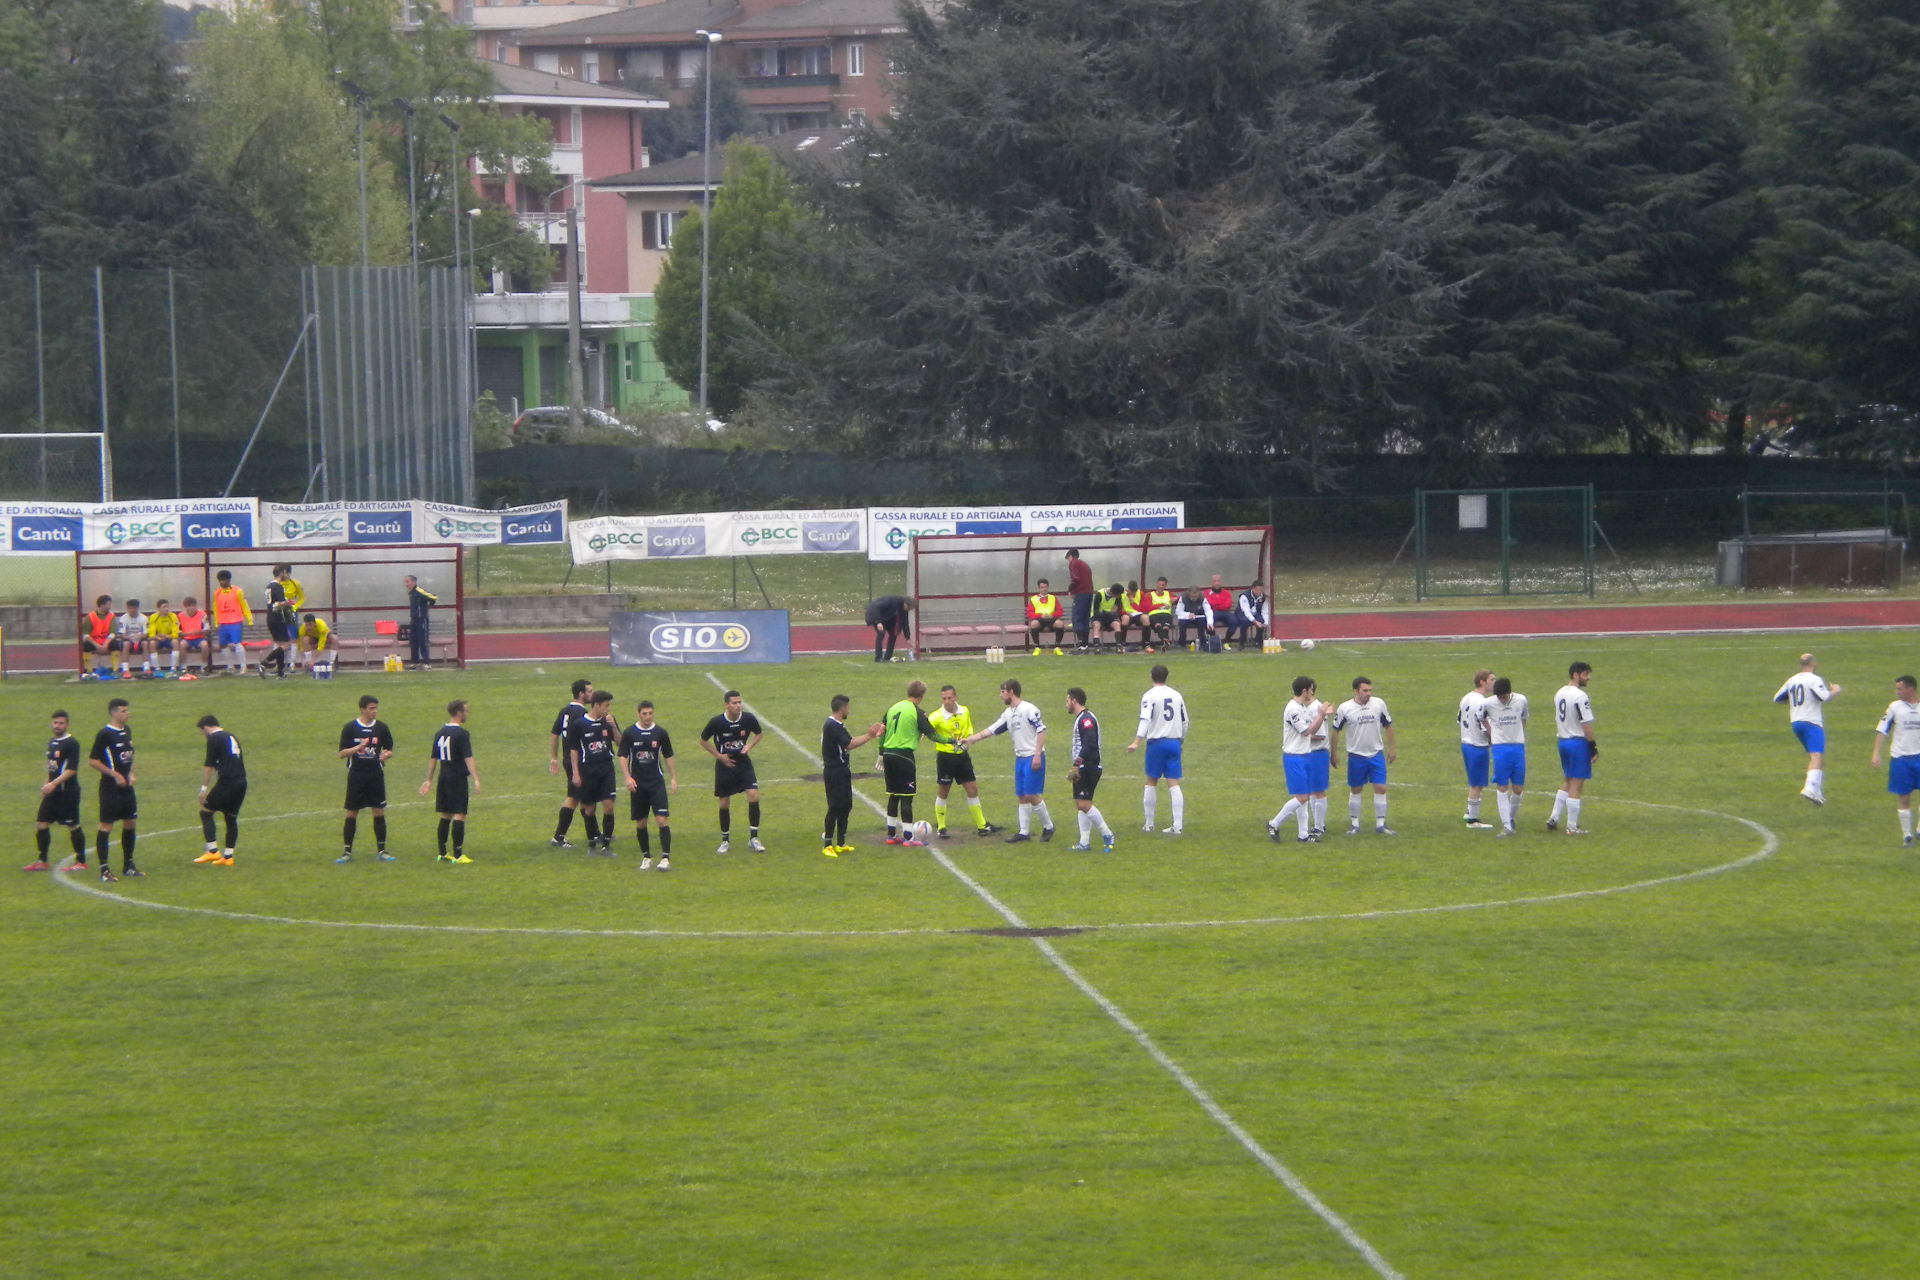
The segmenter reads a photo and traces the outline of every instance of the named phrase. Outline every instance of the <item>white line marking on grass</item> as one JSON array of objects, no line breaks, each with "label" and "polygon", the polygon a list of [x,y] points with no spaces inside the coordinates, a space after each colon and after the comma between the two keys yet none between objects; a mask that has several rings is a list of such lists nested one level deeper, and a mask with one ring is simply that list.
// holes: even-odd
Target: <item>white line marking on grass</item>
[{"label": "white line marking on grass", "polygon": [[[1203,1110],[1277,1180],[1359,1254],[1382,1280],[1405,1280],[1376,1249],[1277,1158],[1272,1155],[1134,1021],[1080,973],[1044,938],[1029,938],[1045,959],[1129,1036],[1201,1106]],[[969,888],[1013,928],[1029,928],[1021,918],[982,885],[959,870],[941,850],[928,849],[935,861]],[[807,759],[819,765],[821,761],[772,720],[761,717],[762,724]],[[884,808],[856,789],[855,795],[885,817]],[[709,672],[706,678],[723,691],[726,687]]]}]

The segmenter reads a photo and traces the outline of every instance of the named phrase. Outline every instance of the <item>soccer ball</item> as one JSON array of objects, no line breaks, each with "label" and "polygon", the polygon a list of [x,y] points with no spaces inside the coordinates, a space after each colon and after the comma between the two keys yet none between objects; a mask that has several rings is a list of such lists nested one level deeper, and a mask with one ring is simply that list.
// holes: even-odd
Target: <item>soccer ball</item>
[{"label": "soccer ball", "polygon": [[1312,651],[1315,647],[1315,641],[1309,637],[1301,640],[1298,647],[1304,651]]},{"label": "soccer ball", "polygon": [[913,839],[922,843],[926,843],[930,841],[933,835],[934,829],[930,823],[924,820],[918,820],[912,826],[910,830]]}]

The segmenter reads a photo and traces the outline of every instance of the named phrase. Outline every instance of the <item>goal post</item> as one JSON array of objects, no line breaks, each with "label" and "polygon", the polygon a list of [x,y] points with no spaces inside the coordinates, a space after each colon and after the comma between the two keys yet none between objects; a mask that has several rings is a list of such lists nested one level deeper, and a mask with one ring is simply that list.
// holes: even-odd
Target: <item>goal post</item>
[{"label": "goal post", "polygon": [[1025,601],[1039,578],[1047,578],[1054,593],[1066,599],[1066,551],[1075,549],[1092,570],[1096,591],[1136,581],[1147,590],[1163,575],[1176,595],[1185,587],[1205,587],[1215,573],[1235,592],[1257,582],[1271,598],[1273,535],[1270,526],[949,535],[914,537],[908,565],[907,594],[917,601],[913,625],[915,650],[948,651],[1003,645],[1025,635]]},{"label": "goal post", "polygon": [[[430,640],[436,656],[465,666],[464,548],[461,544],[404,545],[302,546],[204,550],[86,550],[75,554],[76,624],[101,595],[112,595],[115,611],[123,611],[128,599],[138,599],[149,614],[159,599],[167,599],[176,613],[187,596],[209,611],[217,573],[225,569],[245,592],[256,622],[245,630],[244,642],[253,653],[267,641],[266,590],[274,565],[287,564],[304,591],[303,613],[316,613],[328,623],[339,646],[339,660],[379,664],[390,651],[406,658],[406,643],[396,633],[410,618],[402,579],[410,575],[440,599],[431,616]],[[76,645],[76,665],[85,669]]]},{"label": "goal post", "polygon": [[1457,597],[1575,594],[1595,595],[1595,502],[1593,485],[1552,487],[1416,490],[1414,524],[1416,600]]},{"label": "goal post", "polygon": [[0,502],[111,502],[113,489],[111,458],[105,434],[98,432],[42,432],[34,433],[0,433]]}]

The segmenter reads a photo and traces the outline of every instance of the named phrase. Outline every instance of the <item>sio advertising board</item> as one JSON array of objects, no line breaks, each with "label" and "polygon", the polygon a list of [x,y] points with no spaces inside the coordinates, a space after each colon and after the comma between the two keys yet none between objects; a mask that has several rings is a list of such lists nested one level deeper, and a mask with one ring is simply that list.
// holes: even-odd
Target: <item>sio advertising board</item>
[{"label": "sio advertising board", "polygon": [[634,666],[739,663],[785,663],[791,660],[789,613],[783,609],[679,612],[616,612],[611,616],[609,632],[610,662],[616,666]]},{"label": "sio advertising board", "polygon": [[868,508],[867,548],[870,561],[908,561],[911,540],[923,536],[1100,531],[1184,528],[1185,504],[1179,502],[934,508]]},{"label": "sio advertising board", "polygon": [[616,560],[814,554],[858,554],[865,551],[866,509],[767,511],[594,518],[571,523],[568,528],[575,564]]}]

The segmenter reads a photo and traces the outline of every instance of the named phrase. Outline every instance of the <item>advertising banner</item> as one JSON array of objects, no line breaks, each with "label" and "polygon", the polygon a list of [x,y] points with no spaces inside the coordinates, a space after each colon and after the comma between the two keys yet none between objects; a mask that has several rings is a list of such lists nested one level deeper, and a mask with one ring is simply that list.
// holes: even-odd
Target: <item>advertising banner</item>
[{"label": "advertising banner", "polygon": [[256,544],[257,502],[250,499],[191,499],[109,504],[6,504],[0,507],[0,520],[5,522],[5,550],[11,553],[70,553],[83,550],[167,550],[251,547]]},{"label": "advertising banner", "polygon": [[377,502],[339,502],[312,504],[261,503],[262,544],[319,546],[427,544],[510,545],[565,542],[567,502],[563,501],[497,510],[478,509],[414,500]]},{"label": "advertising banner", "polygon": [[713,557],[829,553],[859,553],[864,552],[865,510],[855,509],[713,513],[626,517],[601,517],[572,523],[568,528],[575,563],[583,564],[611,560],[686,557]]},{"label": "advertising banner", "polygon": [[910,558],[910,541],[919,536],[1164,529],[1184,528],[1185,504],[1179,502],[931,508],[868,508],[866,546],[870,561],[905,561]]},{"label": "advertising banner", "polygon": [[733,663],[787,663],[791,659],[789,613],[783,609],[685,612],[616,612],[611,616],[609,642],[611,665],[622,666]]}]

